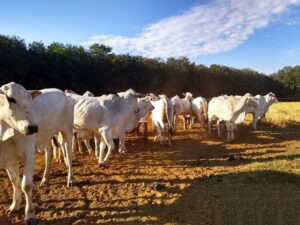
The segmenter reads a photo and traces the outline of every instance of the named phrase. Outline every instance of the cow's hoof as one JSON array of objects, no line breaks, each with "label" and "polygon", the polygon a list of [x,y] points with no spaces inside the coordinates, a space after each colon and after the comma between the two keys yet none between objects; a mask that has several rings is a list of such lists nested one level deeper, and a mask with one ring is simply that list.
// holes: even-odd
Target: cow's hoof
[{"label": "cow's hoof", "polygon": [[46,180],[42,180],[40,184],[40,186],[44,187],[47,186],[47,181]]},{"label": "cow's hoof", "polygon": [[25,225],[37,225],[38,224],[38,220],[35,218],[29,218],[31,219],[27,219],[25,222]]},{"label": "cow's hoof", "polygon": [[73,187],[73,182],[71,181],[67,183],[67,187],[69,188]]},{"label": "cow's hoof", "polygon": [[103,169],[107,168],[107,161],[100,161],[99,164],[99,168],[103,168]]},{"label": "cow's hoof", "polygon": [[13,213],[19,211],[20,207],[14,206],[16,207],[10,207],[7,211],[6,209],[6,214],[9,218],[12,214]]},{"label": "cow's hoof", "polygon": [[99,168],[103,169],[103,170],[108,168],[108,166],[104,164],[99,164]]},{"label": "cow's hoof", "polygon": [[10,217],[14,210],[9,209],[7,211],[6,209],[5,215],[6,213],[7,217]]}]

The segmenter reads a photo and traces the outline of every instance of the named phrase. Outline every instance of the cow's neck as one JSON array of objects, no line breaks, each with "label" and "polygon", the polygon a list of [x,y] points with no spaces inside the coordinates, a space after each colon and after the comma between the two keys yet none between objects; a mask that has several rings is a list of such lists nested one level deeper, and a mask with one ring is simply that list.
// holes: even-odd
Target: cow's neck
[{"label": "cow's neck", "polygon": [[238,112],[242,110],[244,108],[246,100],[247,100],[247,96],[243,96],[242,98],[238,99],[236,103],[238,104],[234,104],[234,112]]}]

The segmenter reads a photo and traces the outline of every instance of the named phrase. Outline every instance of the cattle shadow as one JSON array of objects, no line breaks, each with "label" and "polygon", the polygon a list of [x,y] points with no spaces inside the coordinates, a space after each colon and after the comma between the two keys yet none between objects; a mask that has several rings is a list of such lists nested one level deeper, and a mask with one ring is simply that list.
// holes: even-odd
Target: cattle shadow
[{"label": "cattle shadow", "polygon": [[[53,209],[55,214],[64,209],[69,215],[73,212],[78,212],[75,216],[71,216],[64,218],[54,218],[50,220],[40,220],[40,224],[111,224],[162,224],[220,225],[223,224],[233,225],[238,224],[270,224],[295,225],[300,222],[298,214],[300,207],[300,179],[299,175],[288,173],[269,170],[264,171],[232,173],[224,175],[211,177],[205,177],[194,179],[171,179],[167,181],[175,185],[167,186],[157,193],[165,193],[160,197],[147,198],[145,204],[136,204],[138,198],[144,198],[141,197],[118,199],[119,206],[112,206],[114,202],[105,202],[108,206],[90,208],[89,204],[94,200],[89,198],[84,188],[80,188],[87,205],[80,207],[65,207]],[[178,195],[172,203],[168,203],[168,196]],[[183,189],[175,186],[180,183],[184,183],[187,186]],[[157,182],[157,179],[149,179],[149,182]],[[134,180],[132,182],[139,183],[141,180]],[[130,203],[123,207],[124,202]],[[42,212],[37,208],[37,213]]]}]

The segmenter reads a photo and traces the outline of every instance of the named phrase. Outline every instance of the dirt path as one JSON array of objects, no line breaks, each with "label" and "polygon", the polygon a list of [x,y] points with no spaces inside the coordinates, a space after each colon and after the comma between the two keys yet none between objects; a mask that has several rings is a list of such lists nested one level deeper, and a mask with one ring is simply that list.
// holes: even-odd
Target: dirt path
[{"label": "dirt path", "polygon": [[[238,132],[237,141],[229,144],[223,139],[219,141],[216,137],[210,138],[197,127],[190,131],[184,132],[180,131],[175,135],[174,146],[170,148],[148,141],[137,139],[130,139],[127,144],[129,152],[125,154],[114,153],[107,168],[99,168],[94,156],[86,154],[77,154],[74,160],[74,177],[75,185],[71,188],[66,188],[66,167],[62,164],[54,163],[48,187],[39,187],[39,181],[35,181],[34,192],[34,203],[39,224],[60,225],[77,224],[185,224],[257,224],[262,220],[262,224],[276,224],[282,220],[286,224],[296,224],[299,210],[300,184],[298,163],[300,158],[299,148],[300,132],[296,129],[288,131],[279,129],[266,128],[262,131],[252,131],[250,127],[244,126]],[[0,175],[0,224],[22,224],[24,205],[21,211],[8,218],[4,214],[10,203],[12,190],[5,171],[1,170]],[[285,171],[280,169],[281,163],[292,163],[293,171]],[[43,157],[39,156],[36,174],[41,177]]]}]

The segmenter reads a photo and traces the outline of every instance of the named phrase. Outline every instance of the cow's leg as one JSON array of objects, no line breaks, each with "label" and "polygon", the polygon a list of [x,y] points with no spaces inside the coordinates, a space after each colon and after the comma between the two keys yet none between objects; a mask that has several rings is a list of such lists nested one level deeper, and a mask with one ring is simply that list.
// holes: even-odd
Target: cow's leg
[{"label": "cow's leg", "polygon": [[231,133],[232,127],[231,122],[227,121],[226,121],[227,135],[227,141],[230,142],[231,140]]},{"label": "cow's leg", "polygon": [[60,149],[62,153],[64,162],[66,166],[68,166],[68,162],[67,158],[66,151],[63,140],[62,143],[60,145]]},{"label": "cow's leg", "polygon": [[235,140],[235,138],[234,131],[237,130],[237,125],[233,123],[230,125],[232,126],[231,131],[231,140]]},{"label": "cow's leg", "polygon": [[163,130],[163,140],[165,144],[167,141],[167,127],[164,123]]},{"label": "cow's leg", "polygon": [[100,140],[101,138],[94,136],[95,151],[95,156],[98,160],[99,154],[99,150]]},{"label": "cow's leg", "polygon": [[205,121],[204,121],[200,112],[197,112],[197,119],[200,124],[201,128],[204,129],[205,125]]},{"label": "cow's leg", "polygon": [[103,138],[101,136],[100,140],[99,149],[99,156],[98,161],[100,166],[101,164],[102,160],[103,162],[104,155],[104,151],[106,147],[106,144]]},{"label": "cow's leg", "polygon": [[112,132],[111,130],[107,130],[101,133],[101,134],[103,138],[103,139],[108,147],[108,150],[106,155],[104,159],[102,160],[104,161],[100,161],[100,165],[106,164],[109,159],[111,152],[112,151],[114,150],[115,146],[113,140]]},{"label": "cow's leg", "polygon": [[24,193],[26,202],[25,211],[25,224],[36,225],[37,225],[37,219],[36,221],[35,216],[34,209],[32,203],[32,198],[33,178],[35,159],[34,145],[33,144],[30,148],[30,149],[26,150],[26,160],[24,165],[24,169],[22,183],[22,190]]},{"label": "cow's leg", "polygon": [[18,169],[18,165],[17,164],[15,165],[10,167],[6,169],[7,172],[13,187],[13,199],[12,203],[9,208],[7,212],[8,216],[9,215],[13,212],[19,210],[21,202],[22,202],[21,193],[21,183]]},{"label": "cow's leg", "polygon": [[[53,145],[53,144],[51,144],[53,153],[53,158],[56,162],[58,158],[58,152],[56,147],[54,146]],[[52,143],[52,139],[51,142]]]},{"label": "cow's leg", "polygon": [[121,153],[125,153],[126,152],[125,141],[125,135],[121,135],[119,138],[119,152]]},{"label": "cow's leg", "polygon": [[72,172],[72,137],[67,137],[67,139],[65,143],[66,155],[66,157],[68,161],[68,177],[67,186],[70,187],[71,187],[73,183],[72,178],[73,177]]},{"label": "cow's leg", "polygon": [[53,156],[54,160],[58,162],[59,160],[59,155],[58,157],[59,153],[59,145],[56,138],[54,136],[51,140],[51,146],[53,150]]},{"label": "cow's leg", "polygon": [[73,175],[72,174],[72,136],[68,135],[69,134],[73,132],[65,132],[64,135],[62,146],[62,148],[65,153],[65,158],[66,164],[68,168],[68,174],[67,183],[67,187],[71,187],[73,182],[72,179]]},{"label": "cow's leg", "polygon": [[45,186],[47,183],[49,179],[49,174],[50,172],[51,166],[53,155],[52,149],[48,146],[45,149],[45,167],[43,176],[42,180],[40,184],[41,186]]},{"label": "cow's leg", "polygon": [[152,124],[154,128],[155,131],[154,142],[156,142],[158,138],[158,126],[159,126],[157,122],[156,121],[152,123],[154,124]]},{"label": "cow's leg", "polygon": [[167,129],[168,139],[168,144],[170,148],[172,145],[172,128],[168,123],[167,125]]},{"label": "cow's leg", "polygon": [[85,139],[83,140],[86,147],[90,155],[91,153],[92,155],[93,149],[90,144],[90,140],[88,136],[87,138],[83,138]]},{"label": "cow's leg", "polygon": [[216,125],[217,128],[218,138],[221,138],[221,134],[220,125],[220,121],[218,118]]},{"label": "cow's leg", "polygon": [[73,152],[78,152],[78,147],[79,149],[77,141],[77,133],[75,132],[73,133],[72,142],[72,152],[75,153]]},{"label": "cow's leg", "polygon": [[186,128],[186,121],[185,116],[182,117],[183,125],[183,129],[185,132]]},{"label": "cow's leg", "polygon": [[174,132],[175,134],[177,127],[177,116],[178,115],[174,114],[173,122]]},{"label": "cow's leg", "polygon": [[80,139],[77,139],[78,148],[80,153],[83,153],[83,150],[84,148],[82,144],[82,138],[78,138]]},{"label": "cow's leg", "polygon": [[[64,142],[65,137],[63,133],[59,132],[58,136],[56,137],[58,137],[58,141],[60,146],[59,156],[61,159],[61,153],[63,157],[62,157],[66,166],[68,166],[68,163],[66,150]],[[73,152],[73,144],[71,139],[72,147],[71,151]]]},{"label": "cow's leg", "polygon": [[160,125],[162,124],[158,123],[157,130],[157,134],[160,140],[160,144],[164,144],[163,135],[162,135],[164,127]]},{"label": "cow's leg", "polygon": [[62,163],[62,152],[61,148],[58,148],[58,162],[61,163]]},{"label": "cow's leg", "polygon": [[62,161],[62,151],[60,147],[54,147],[53,150],[53,154],[55,161],[61,163]]},{"label": "cow's leg", "polygon": [[191,130],[194,122],[194,117],[192,116],[190,117],[189,126],[189,130]]},{"label": "cow's leg", "polygon": [[208,133],[211,138],[211,120],[209,117],[208,122]]},{"label": "cow's leg", "polygon": [[256,130],[257,130],[257,126],[258,116],[257,114],[253,114],[253,129]]}]

